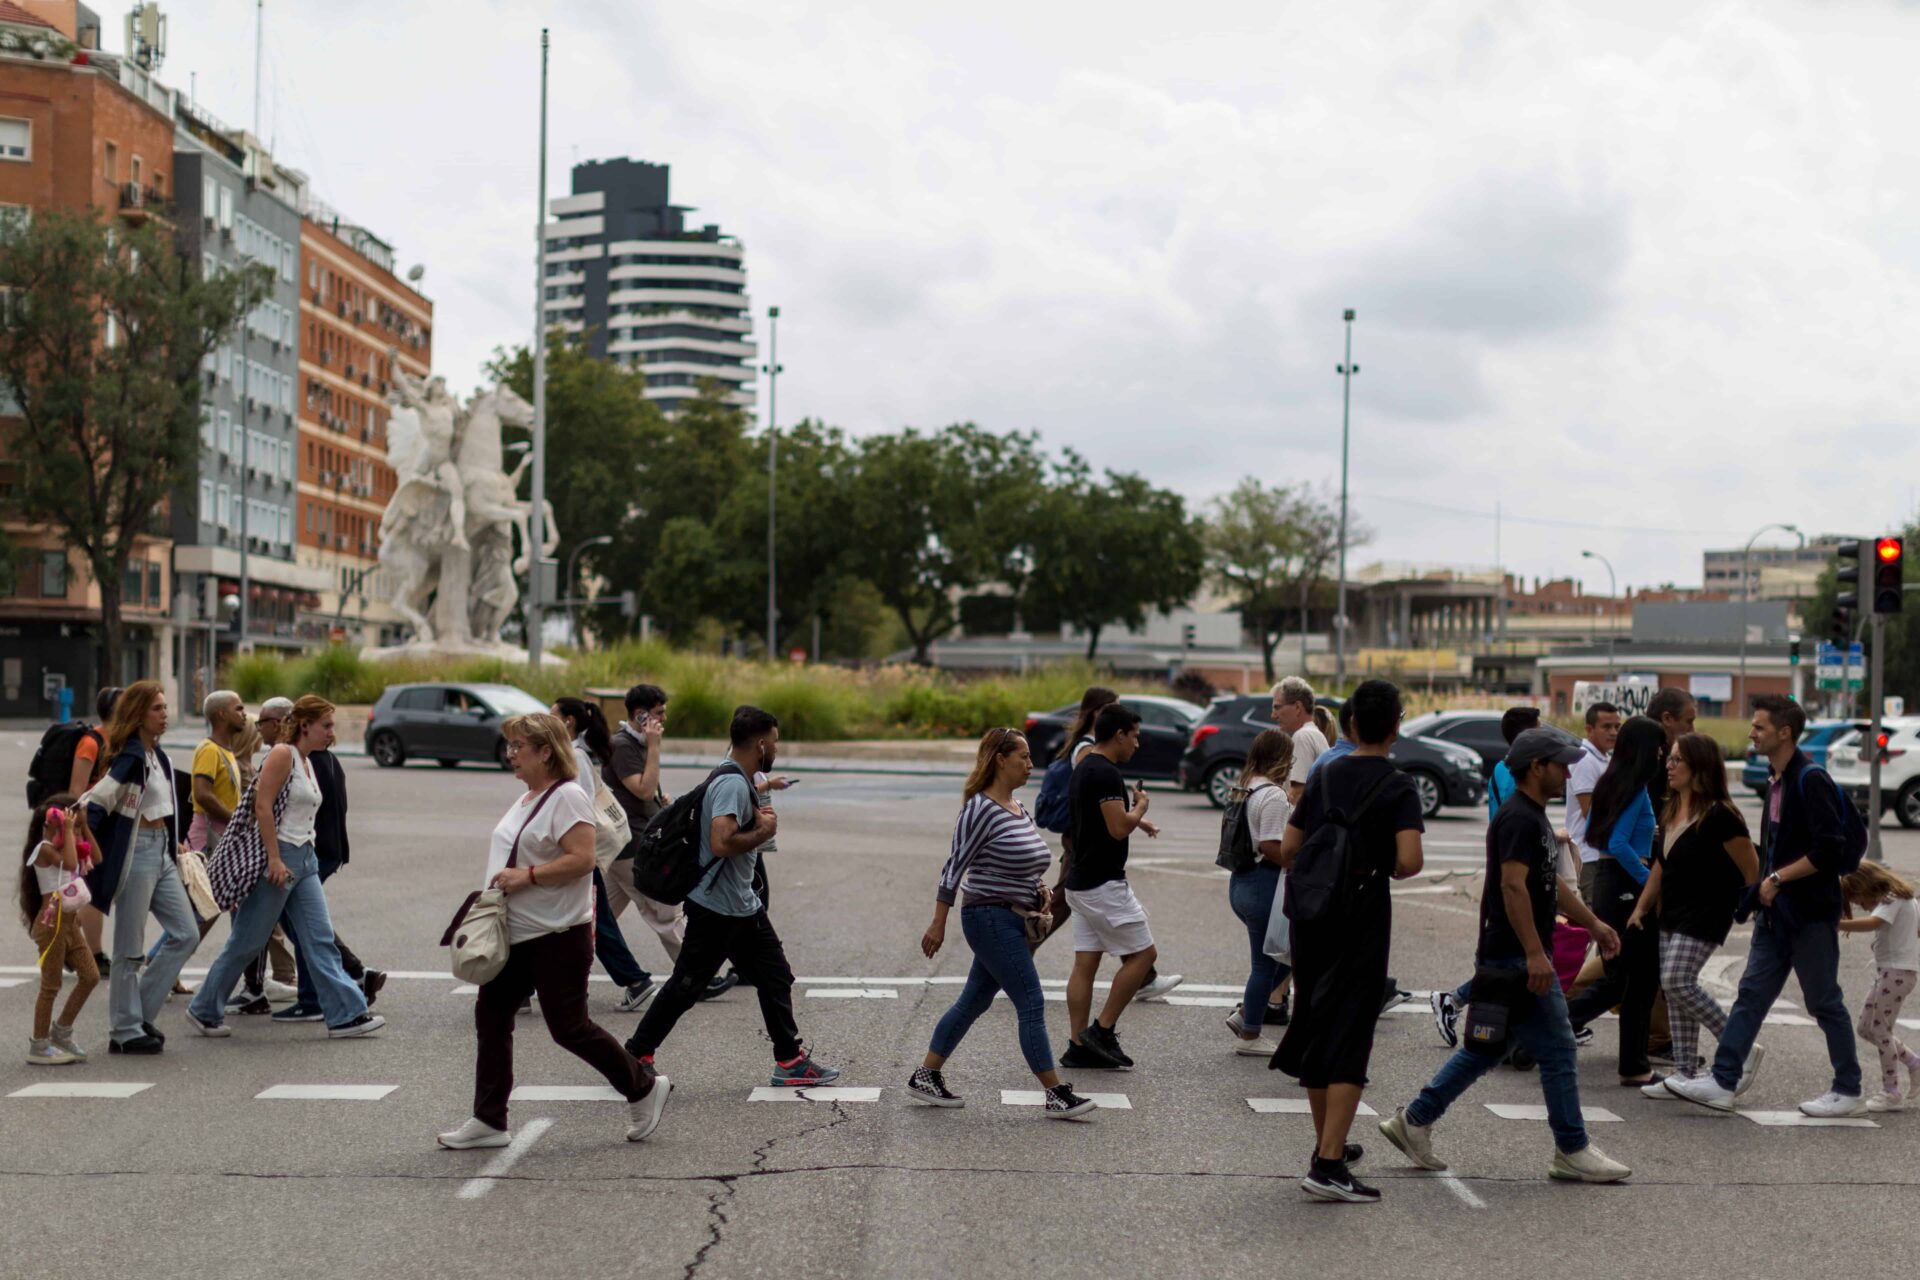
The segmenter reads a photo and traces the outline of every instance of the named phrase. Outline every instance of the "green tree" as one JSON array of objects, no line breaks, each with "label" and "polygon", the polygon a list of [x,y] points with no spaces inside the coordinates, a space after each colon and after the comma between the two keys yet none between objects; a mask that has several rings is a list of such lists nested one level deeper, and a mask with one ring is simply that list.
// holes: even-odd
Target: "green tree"
[{"label": "green tree", "polygon": [[[809,420],[781,432],[775,479],[777,494],[776,540],[777,650],[808,642],[816,615],[830,632],[847,554],[845,515],[856,457],[840,431]],[[751,459],[715,519],[716,530],[742,578],[757,584],[757,591],[747,591],[732,599],[725,619],[744,635],[763,635],[766,617],[767,505],[767,432],[753,441]]]},{"label": "green tree", "polygon": [[[1203,533],[1208,574],[1233,600],[1245,623],[1258,637],[1268,682],[1276,678],[1273,655],[1286,629],[1287,614],[1297,611],[1304,632],[1309,597],[1336,561],[1339,548],[1339,511],[1307,487],[1269,487],[1248,476],[1227,494],[1215,499]],[[1350,519],[1348,546],[1363,544],[1370,535]]]},{"label": "green tree", "polygon": [[1103,482],[1094,480],[1084,460],[1069,452],[1032,523],[1033,563],[1023,595],[1037,609],[1088,632],[1087,659],[1094,660],[1102,631],[1111,624],[1141,627],[1150,611],[1169,611],[1187,604],[1203,580],[1204,552],[1199,525],[1188,517],[1182,497],[1170,491],[1156,488],[1137,474],[1108,472]]},{"label": "green tree", "polygon": [[102,685],[116,679],[123,639],[121,604],[125,570],[138,536],[155,530],[168,501],[187,490],[199,455],[201,364],[251,309],[271,294],[273,271],[262,264],[204,277],[199,260],[184,257],[162,219],[131,226],[112,223],[97,211],[46,211],[0,224],[0,378],[18,421],[8,435],[16,515],[54,527],[85,557],[100,594],[101,643],[95,656]]},{"label": "green tree", "polygon": [[[1884,693],[1905,698],[1911,715],[1920,704],[1920,591],[1908,590],[1901,613],[1888,616],[1885,624]],[[1828,638],[1837,588],[1838,560],[1823,572],[1813,596],[1808,599],[1802,611],[1802,634],[1808,638],[1822,642]],[[1870,646],[1872,568],[1872,539],[1863,537],[1860,569],[1863,580],[1858,589],[1864,606],[1854,614],[1860,637]],[[1903,571],[1907,584],[1920,583],[1920,520],[1914,520],[1898,533],[1904,544]],[[1864,714],[1868,708],[1864,689],[1854,702],[1857,712]]]}]

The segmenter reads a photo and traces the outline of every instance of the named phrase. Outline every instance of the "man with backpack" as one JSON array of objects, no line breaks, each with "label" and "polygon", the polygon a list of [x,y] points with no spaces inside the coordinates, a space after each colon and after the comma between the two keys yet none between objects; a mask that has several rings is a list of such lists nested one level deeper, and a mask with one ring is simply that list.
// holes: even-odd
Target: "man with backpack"
[{"label": "man with backpack", "polygon": [[1292,929],[1294,1006],[1288,1028],[1269,1066],[1295,1077],[1307,1091],[1315,1123],[1316,1147],[1302,1190],[1317,1199],[1353,1203],[1376,1203],[1380,1193],[1357,1180],[1350,1167],[1363,1153],[1346,1140],[1362,1097],[1388,967],[1391,929],[1390,880],[1416,875],[1423,866],[1421,805],[1414,784],[1387,758],[1402,719],[1401,693],[1390,681],[1368,680],[1352,696],[1355,751],[1317,773],[1290,818],[1280,852],[1288,875],[1284,907]]},{"label": "man with backpack", "polygon": [[1853,1116],[1866,1112],[1853,1031],[1839,981],[1839,922],[1844,912],[1840,878],[1857,868],[1866,848],[1866,831],[1858,814],[1827,773],[1815,766],[1797,744],[1807,722],[1804,708],[1782,695],[1756,697],[1749,740],[1769,762],[1772,776],[1762,818],[1761,879],[1742,911],[1757,907],[1748,962],[1709,1074],[1666,1080],[1668,1091],[1697,1104],[1726,1112],[1753,1085],[1764,1053],[1756,1041],[1760,1025],[1782,992],[1789,972],[1798,976],[1805,1009],[1825,1033],[1834,1078],[1829,1092],[1800,1104],[1799,1111],[1816,1119]]},{"label": "man with backpack", "polygon": [[[651,1066],[655,1052],[680,1019],[701,997],[725,963],[730,961],[756,991],[766,1031],[774,1048],[773,1086],[804,1087],[831,1084],[839,1070],[813,1061],[799,1037],[792,1001],[794,976],[754,883],[761,848],[774,838],[778,823],[772,808],[758,805],[752,782],[755,772],[771,772],[779,738],[777,718],[758,707],[740,706],[731,718],[729,755],[719,769],[652,819],[636,848],[634,875],[637,888],[660,901],[674,902],[678,890],[686,902],[686,931],[673,971],[626,1045],[633,1055]],[[674,885],[662,887],[662,872]]]}]

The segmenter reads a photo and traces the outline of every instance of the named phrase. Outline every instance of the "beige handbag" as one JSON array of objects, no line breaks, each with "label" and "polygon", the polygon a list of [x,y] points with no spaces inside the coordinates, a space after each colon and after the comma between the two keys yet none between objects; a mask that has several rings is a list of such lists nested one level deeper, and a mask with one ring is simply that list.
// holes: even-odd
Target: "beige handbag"
[{"label": "beige handbag", "polygon": [[631,827],[625,810],[607,786],[595,777],[592,801],[595,825],[595,865],[604,877],[611,865],[628,846],[632,838]]},{"label": "beige handbag", "polygon": [[181,850],[177,856],[177,871],[190,900],[193,909],[201,921],[214,921],[220,914],[206,866],[205,854],[192,850]]}]

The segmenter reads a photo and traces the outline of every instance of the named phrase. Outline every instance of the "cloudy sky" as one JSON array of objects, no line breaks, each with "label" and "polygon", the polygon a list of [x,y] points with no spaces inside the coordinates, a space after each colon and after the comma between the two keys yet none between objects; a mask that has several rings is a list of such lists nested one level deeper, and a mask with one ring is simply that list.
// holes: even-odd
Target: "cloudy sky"
[{"label": "cloudy sky", "polygon": [[[1607,579],[1583,548],[1610,556],[1623,584],[1700,581],[1702,546],[1738,545],[1768,521],[1872,535],[1913,513],[1920,484],[1920,118],[1920,5],[1910,3],[1486,4],[1042,3],[534,0],[267,0],[263,129],[323,198],[395,242],[437,304],[436,364],[464,387],[496,344],[523,341],[532,326],[539,26],[554,33],[550,189],[564,195],[573,161],[622,155],[672,164],[674,197],[744,241],[756,307],[782,306],[780,417],[814,416],[859,433],[960,421],[1024,430],[1206,501],[1241,476],[1338,486],[1342,308],[1355,307],[1352,493],[1375,540],[1355,557],[1491,565],[1496,552],[1516,573]],[[253,2],[201,0],[173,6],[167,78],[236,125],[252,115]]]}]

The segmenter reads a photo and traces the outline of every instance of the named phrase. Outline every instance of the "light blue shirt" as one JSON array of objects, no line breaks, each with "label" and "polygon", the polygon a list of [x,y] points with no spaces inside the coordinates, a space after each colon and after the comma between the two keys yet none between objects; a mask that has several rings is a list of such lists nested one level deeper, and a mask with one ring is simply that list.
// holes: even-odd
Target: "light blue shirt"
[{"label": "light blue shirt", "polygon": [[715,859],[710,845],[712,821],[719,816],[733,816],[743,829],[752,825],[756,815],[755,795],[748,778],[736,769],[729,769],[711,781],[703,798],[700,820],[700,864],[707,876],[688,896],[688,900],[721,915],[750,918],[764,908],[752,885],[761,854],[759,848],[721,860],[723,864],[718,871],[710,870]]},{"label": "light blue shirt", "polygon": [[1490,817],[1495,817],[1507,798],[1515,792],[1516,785],[1505,760],[1497,761],[1489,779],[1486,798]]},{"label": "light blue shirt", "polygon": [[1329,762],[1351,753],[1355,750],[1355,743],[1340,735],[1333,744],[1324,752],[1317,756],[1310,766],[1307,776],[1310,780],[1316,771]]}]

